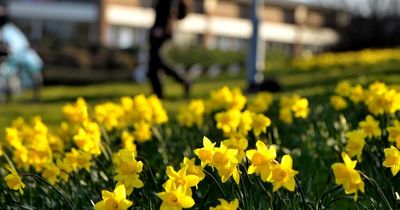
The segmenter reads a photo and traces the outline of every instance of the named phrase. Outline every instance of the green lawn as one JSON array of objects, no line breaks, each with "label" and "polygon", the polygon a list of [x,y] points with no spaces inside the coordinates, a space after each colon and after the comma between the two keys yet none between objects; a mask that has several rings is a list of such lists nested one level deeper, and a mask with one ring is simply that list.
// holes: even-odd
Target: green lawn
[{"label": "green lawn", "polygon": [[[44,120],[49,125],[61,122],[62,119],[61,108],[66,103],[75,101],[77,97],[83,97],[91,104],[97,103],[109,100],[116,101],[122,96],[131,96],[143,93],[148,95],[151,94],[151,88],[149,84],[136,84],[132,83],[120,83],[98,84],[83,86],[48,86],[43,89],[42,94],[42,100],[39,104],[30,102],[31,93],[27,92],[15,98],[14,102],[7,104],[0,104],[0,128],[3,128],[10,124],[12,120],[19,116],[28,117],[40,115]],[[200,81],[193,85],[192,98],[205,98],[210,90],[216,89],[224,85],[244,87],[245,81],[239,78],[234,79],[214,80],[210,82],[205,81]],[[182,104],[187,100],[182,99],[183,89],[179,84],[168,80],[165,85],[166,98],[163,102],[168,111],[176,111],[178,106]]]},{"label": "green lawn", "polygon": [[[43,89],[42,94],[42,102],[38,103],[29,102],[31,93],[27,92],[15,98],[14,102],[7,104],[0,104],[0,128],[6,127],[14,119],[19,116],[28,117],[38,115],[42,116],[45,122],[50,125],[58,124],[62,119],[60,108],[66,103],[74,101],[78,97],[83,97],[91,104],[109,100],[116,101],[122,96],[130,96],[142,93],[150,94],[151,90],[149,84],[137,84],[125,82],[123,83],[109,83],[95,84],[84,86],[48,86]],[[312,96],[321,94],[333,88],[340,80],[347,79],[353,82],[365,84],[377,80],[383,81],[389,84],[400,84],[400,67],[394,63],[387,63],[382,65],[372,66],[358,66],[342,68],[322,69],[317,69],[305,71],[289,69],[284,69],[265,72],[266,77],[276,79],[282,86],[282,94],[295,92],[307,96]],[[247,77],[243,74],[238,76],[230,76],[224,75],[212,80],[203,76],[194,83],[191,98],[206,98],[210,91],[226,85],[231,86],[238,86],[242,88],[246,87],[245,77]],[[166,97],[163,102],[166,108],[170,113],[174,113],[180,105],[185,103],[188,100],[182,99],[182,87],[173,81],[167,80],[165,86]]]}]

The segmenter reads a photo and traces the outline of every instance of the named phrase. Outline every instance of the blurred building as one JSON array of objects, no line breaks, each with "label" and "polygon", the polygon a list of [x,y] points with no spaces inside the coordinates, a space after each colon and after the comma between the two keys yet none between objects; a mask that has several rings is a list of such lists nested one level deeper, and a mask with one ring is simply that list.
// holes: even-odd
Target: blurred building
[{"label": "blurred building", "polygon": [[[101,43],[109,47],[126,48],[146,44],[148,29],[152,26],[155,16],[152,6],[154,0],[15,0],[8,3],[8,10],[12,18],[33,41],[49,39],[60,41],[69,41],[83,43]],[[307,49],[314,51],[319,51],[339,41],[336,29],[345,23],[346,15],[340,11],[284,0],[266,0],[261,13],[261,37],[265,42],[267,49],[278,49],[290,53]],[[191,13],[183,20],[176,24],[174,43],[181,45],[201,45],[211,48],[216,48],[230,50],[236,50],[245,48],[251,33],[250,12],[250,0],[193,0],[194,4]]]}]

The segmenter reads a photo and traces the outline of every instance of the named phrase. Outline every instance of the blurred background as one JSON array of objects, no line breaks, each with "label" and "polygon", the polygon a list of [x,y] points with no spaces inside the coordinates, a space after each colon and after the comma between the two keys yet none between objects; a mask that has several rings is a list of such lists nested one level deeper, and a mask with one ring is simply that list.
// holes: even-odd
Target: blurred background
[{"label": "blurred background", "polygon": [[[42,105],[56,105],[49,108],[55,110],[59,103],[70,101],[79,96],[83,96],[91,100],[115,99],[121,95],[128,95],[151,92],[146,80],[148,56],[148,38],[149,28],[153,25],[155,17],[154,7],[156,0],[4,0],[0,2],[5,7],[10,19],[27,37],[32,48],[36,50],[44,63]],[[279,82],[281,91],[296,91],[303,94],[313,94],[325,91],[341,80],[346,79],[364,83],[377,79],[396,82],[400,57],[397,47],[400,41],[400,1],[393,0],[260,0],[261,6],[257,8],[259,16],[259,44],[263,61],[262,72],[264,78]],[[170,44],[163,49],[163,54],[171,65],[195,81],[192,98],[207,96],[209,91],[223,85],[246,87],[246,65],[250,38],[252,34],[251,11],[252,0],[193,0],[189,13],[185,18],[174,25],[174,35]],[[11,106],[0,105],[0,112],[15,115],[23,114],[21,106],[15,103]],[[180,89],[173,85],[167,85],[167,103],[180,97]],[[16,102],[27,101],[27,97],[23,95]]]},{"label": "blurred background", "polygon": [[[107,80],[129,79],[130,71],[139,66],[141,62],[146,62],[146,52],[148,31],[154,22],[155,14],[153,8],[156,0],[15,0],[4,2],[12,21],[25,33],[34,49],[36,49],[46,65],[45,84],[66,83],[83,83]],[[213,69],[226,68],[236,71],[244,67],[249,38],[252,31],[249,19],[251,12],[251,0],[194,0],[188,16],[176,24],[172,44],[167,53],[167,57],[175,64],[181,66],[185,69],[189,69],[194,66],[198,68],[208,68],[216,64]],[[262,42],[268,55],[291,57],[324,52],[339,44],[340,36],[350,23],[352,16],[345,8],[335,7],[340,5],[331,5],[308,1],[300,2],[281,0],[266,0],[260,14],[260,31]],[[96,71],[96,75],[92,75],[91,71]],[[337,47],[345,49],[346,45]],[[113,71],[112,74],[103,70]]]},{"label": "blurred background", "polygon": [[[6,7],[12,21],[25,33],[34,49],[36,49],[46,65],[45,84],[64,83],[83,83],[110,80],[128,79],[131,71],[147,60],[146,53],[148,30],[153,24],[155,16],[153,8],[156,0],[12,0],[1,2]],[[260,11],[260,35],[268,57],[276,56],[282,59],[297,56],[308,56],[327,51],[345,51],[376,47],[389,47],[399,44],[400,27],[398,19],[399,5],[397,0],[348,0],[334,1],[328,0],[310,1],[265,0]],[[225,68],[234,72],[243,69],[246,57],[242,54],[247,52],[248,42],[252,31],[249,19],[251,14],[251,0],[193,0],[189,16],[177,23],[171,47],[166,54],[171,61],[185,69],[196,67],[205,71],[215,64],[214,69]],[[275,66],[267,63],[266,68]],[[113,70],[112,74],[103,70]],[[138,73],[138,80],[143,80]],[[94,69],[97,75],[91,74]]]}]

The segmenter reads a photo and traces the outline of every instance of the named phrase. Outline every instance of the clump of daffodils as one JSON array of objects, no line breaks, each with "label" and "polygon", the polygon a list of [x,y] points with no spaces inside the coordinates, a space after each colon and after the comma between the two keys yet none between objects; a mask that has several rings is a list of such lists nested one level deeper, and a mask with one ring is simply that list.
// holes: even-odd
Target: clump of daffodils
[{"label": "clump of daffodils", "polygon": [[271,125],[271,121],[268,117],[263,114],[256,114],[246,110],[242,112],[238,110],[233,109],[218,113],[214,116],[217,123],[217,128],[222,130],[225,136],[230,137],[234,136],[247,137],[248,133],[251,129],[257,138],[261,133],[266,133],[267,128]]},{"label": "clump of daffodils", "polygon": [[296,183],[294,176],[299,173],[292,169],[293,165],[293,159],[288,155],[284,155],[280,164],[275,160],[276,156],[276,147],[272,146],[268,148],[262,141],[257,141],[256,145],[257,149],[249,150],[246,153],[247,158],[250,160],[251,164],[248,169],[249,175],[254,173],[261,176],[261,180],[265,182],[269,182],[273,184],[273,191],[277,191],[279,188],[284,187],[290,191],[294,191]]},{"label": "clump of daffodils", "polygon": [[[5,128],[5,136],[7,143],[11,146],[12,150],[12,157],[18,168],[22,168],[27,169],[31,166],[35,168],[36,171],[42,171],[45,165],[52,162],[54,152],[58,152],[63,149],[63,143],[60,139],[56,137],[50,132],[48,128],[42,121],[40,117],[33,117],[30,124],[26,123],[23,118],[19,118],[12,123],[11,127]],[[58,144],[60,144],[61,148],[57,147]]]},{"label": "clump of daffodils", "polygon": [[300,118],[305,119],[308,117],[309,113],[309,105],[308,100],[297,95],[292,95],[291,97],[285,96],[282,97],[280,101],[280,105],[279,118],[282,122],[289,124],[293,123],[293,118]]},{"label": "clump of daffodils", "polygon": [[254,100],[248,102],[248,110],[255,113],[264,113],[268,111],[273,102],[273,96],[271,93],[267,92],[261,92],[257,93]]},{"label": "clump of daffodils", "polygon": [[191,127],[194,125],[198,126],[198,127],[202,126],[204,118],[205,110],[205,106],[203,100],[192,100],[187,107],[183,107],[181,108],[177,117],[178,121],[183,125],[187,127]]},{"label": "clump of daffodils", "polygon": [[388,86],[384,83],[377,81],[371,84],[365,89],[359,84],[352,86],[349,81],[345,81],[339,82],[335,90],[336,96],[331,97],[331,103],[337,111],[345,108],[346,99],[350,100],[354,105],[365,104],[367,108],[370,113],[376,116],[384,114],[393,114],[399,110],[400,110],[400,93],[395,89]]},{"label": "clump of daffodils", "polygon": [[117,182],[117,186],[124,185],[127,193],[129,196],[135,188],[142,188],[144,185],[140,178],[140,174],[143,169],[143,162],[137,161],[135,153],[129,150],[125,149],[120,149],[114,156],[114,160],[116,176],[114,178]]},{"label": "clump of daffodils", "polygon": [[243,94],[240,88],[235,88],[231,89],[226,86],[225,86],[220,89],[213,91],[211,91],[210,96],[210,98],[208,104],[208,111],[229,110],[229,109],[242,110],[246,104],[247,99]]},{"label": "clump of daffodils", "polygon": [[170,209],[174,209],[191,208],[195,203],[192,197],[192,192],[191,187],[197,186],[200,181],[204,179],[203,167],[195,165],[194,159],[189,159],[185,157],[181,164],[181,168],[176,172],[172,166],[168,166],[166,171],[168,179],[163,185],[164,191],[156,194],[162,201],[160,208],[164,210]]},{"label": "clump of daffodils", "polygon": [[238,169],[238,165],[241,160],[237,160],[238,149],[231,149],[226,146],[222,141],[219,147],[215,147],[215,143],[212,143],[208,138],[204,137],[203,140],[203,148],[199,148],[194,150],[194,152],[201,161],[202,166],[208,165],[212,167],[217,169],[219,175],[223,183],[227,182],[230,177],[233,177],[234,180],[238,185],[240,181],[240,173]]}]

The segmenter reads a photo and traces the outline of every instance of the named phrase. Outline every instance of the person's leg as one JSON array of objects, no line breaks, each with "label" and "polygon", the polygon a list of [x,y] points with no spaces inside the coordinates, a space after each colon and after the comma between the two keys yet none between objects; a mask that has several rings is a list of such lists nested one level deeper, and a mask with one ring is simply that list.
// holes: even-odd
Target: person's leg
[{"label": "person's leg", "polygon": [[174,78],[177,82],[181,83],[184,88],[184,93],[186,98],[188,98],[190,93],[191,83],[181,75],[180,75],[173,69],[167,65],[161,60],[160,59],[160,64],[162,69],[164,70],[166,74]]},{"label": "person's leg", "polygon": [[163,61],[160,58],[160,63],[161,67],[167,75],[168,75],[172,77],[178,82],[182,84],[185,84],[186,82],[186,80],[173,69]]},{"label": "person's leg", "polygon": [[152,55],[150,55],[149,66],[148,73],[147,75],[151,83],[153,90],[154,93],[160,98],[164,97],[163,96],[162,88],[160,79],[158,74],[158,70],[160,67],[159,59],[158,59]]}]

